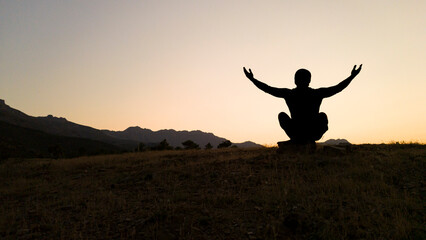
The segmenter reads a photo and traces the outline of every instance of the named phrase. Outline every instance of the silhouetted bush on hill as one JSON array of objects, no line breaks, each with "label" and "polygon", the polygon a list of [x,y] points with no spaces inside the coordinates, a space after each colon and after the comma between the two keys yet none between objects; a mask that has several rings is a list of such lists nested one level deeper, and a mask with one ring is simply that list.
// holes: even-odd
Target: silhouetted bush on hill
[{"label": "silhouetted bush on hill", "polygon": [[147,150],[147,146],[143,143],[139,143],[137,147],[135,148],[135,152],[142,152]]},{"label": "silhouetted bush on hill", "polygon": [[219,144],[217,148],[226,148],[231,146],[232,144],[232,142],[228,140],[225,141]]},{"label": "silhouetted bush on hill", "polygon": [[171,150],[173,149],[172,145],[171,147],[165,138],[164,140],[160,142],[157,146],[151,147],[151,150],[155,150],[159,151],[166,150]]},{"label": "silhouetted bush on hill", "polygon": [[184,142],[182,142],[182,144],[184,147],[184,149],[199,149],[199,145],[194,142],[191,140],[187,140]]}]

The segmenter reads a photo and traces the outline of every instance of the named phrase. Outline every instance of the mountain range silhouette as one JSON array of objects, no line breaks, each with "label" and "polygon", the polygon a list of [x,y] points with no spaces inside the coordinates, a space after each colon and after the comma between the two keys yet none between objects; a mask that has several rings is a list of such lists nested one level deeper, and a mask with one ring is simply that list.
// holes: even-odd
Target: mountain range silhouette
[{"label": "mountain range silhouette", "polygon": [[[194,131],[178,131],[171,129],[155,131],[137,126],[128,128],[122,131],[101,130],[71,122],[64,118],[50,115],[43,117],[36,117],[30,116],[18,110],[6,105],[5,101],[0,99],[0,127],[2,134],[0,137],[0,151],[5,152],[13,152],[13,156],[18,155],[18,149],[27,154],[20,154],[27,156],[31,151],[36,153],[40,156],[45,156],[47,146],[56,145],[60,144],[62,148],[67,149],[71,146],[78,149],[69,150],[69,152],[73,152],[72,156],[79,155],[78,152],[86,153],[90,149],[92,154],[109,149],[109,152],[129,151],[134,150],[139,143],[143,143],[147,146],[153,146],[165,139],[173,147],[182,147],[182,141],[191,140],[196,143],[202,148],[208,143],[215,147],[219,144],[227,140],[210,133],[203,132],[198,130]],[[261,145],[248,141],[247,142],[233,144],[238,147],[261,147]]]}]

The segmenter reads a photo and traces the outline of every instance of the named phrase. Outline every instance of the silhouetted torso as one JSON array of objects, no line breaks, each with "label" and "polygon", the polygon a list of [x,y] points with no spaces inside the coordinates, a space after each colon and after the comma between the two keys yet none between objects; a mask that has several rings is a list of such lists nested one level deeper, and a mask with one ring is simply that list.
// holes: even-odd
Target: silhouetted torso
[{"label": "silhouetted torso", "polygon": [[298,88],[292,89],[286,94],[284,98],[287,104],[290,111],[291,117],[292,119],[300,121],[306,121],[310,119],[319,114],[320,106],[323,98],[320,93],[317,89],[313,89],[308,87],[309,88]]}]

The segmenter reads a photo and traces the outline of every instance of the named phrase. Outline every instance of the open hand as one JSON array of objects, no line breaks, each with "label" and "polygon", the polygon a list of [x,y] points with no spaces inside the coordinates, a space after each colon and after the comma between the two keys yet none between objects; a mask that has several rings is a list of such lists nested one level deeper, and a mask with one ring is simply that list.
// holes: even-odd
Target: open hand
[{"label": "open hand", "polygon": [[243,68],[244,72],[247,78],[251,80],[254,78],[253,74],[250,68],[248,72],[244,66]]},{"label": "open hand", "polygon": [[358,75],[362,68],[362,63],[357,70],[356,67],[356,65],[354,65],[354,67],[352,71],[351,70],[351,75],[354,76]]}]

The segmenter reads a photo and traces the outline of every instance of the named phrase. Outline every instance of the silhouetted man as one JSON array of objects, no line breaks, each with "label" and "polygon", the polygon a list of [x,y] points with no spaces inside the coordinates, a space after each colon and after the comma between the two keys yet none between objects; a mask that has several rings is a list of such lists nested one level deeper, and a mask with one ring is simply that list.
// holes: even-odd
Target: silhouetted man
[{"label": "silhouetted man", "polygon": [[357,70],[355,65],[349,77],[333,87],[314,89],[310,88],[309,85],[311,79],[311,75],[309,71],[305,69],[299,69],[295,74],[295,80],[296,88],[292,89],[271,87],[255,79],[251,70],[247,71],[244,67],[244,72],[247,78],[251,80],[259,89],[276,97],[284,98],[290,110],[291,118],[285,113],[281,112],[278,116],[280,125],[289,137],[291,142],[304,144],[313,143],[321,138],[328,129],[328,121],[327,116],[324,112],[319,112],[320,106],[323,99],[332,96],[346,88],[354,78],[358,75],[362,67],[362,63]]}]

